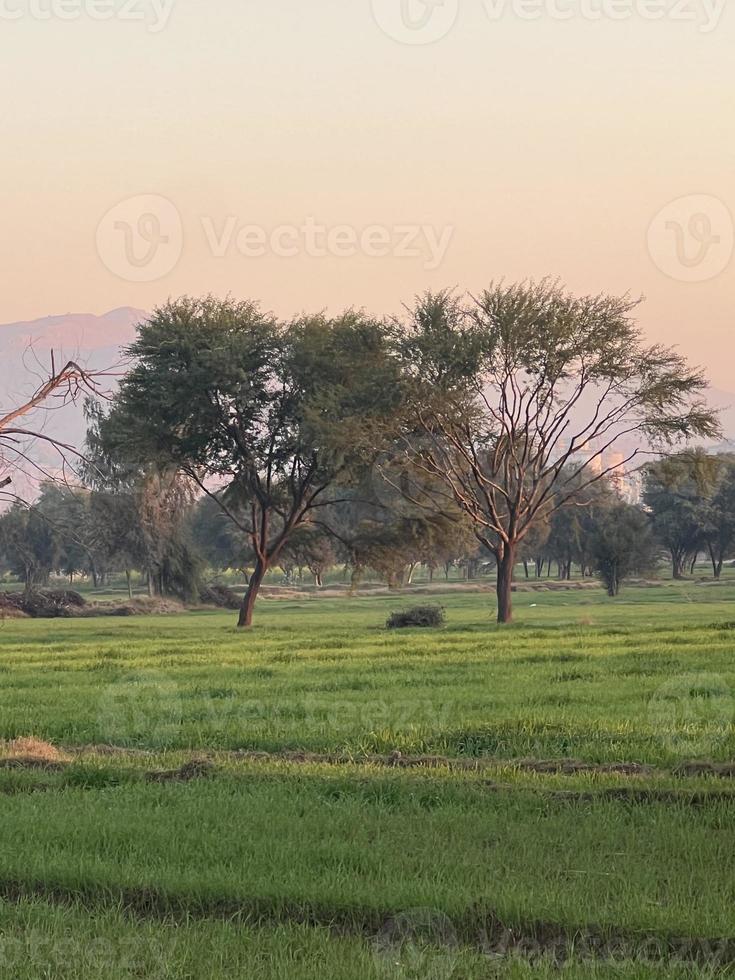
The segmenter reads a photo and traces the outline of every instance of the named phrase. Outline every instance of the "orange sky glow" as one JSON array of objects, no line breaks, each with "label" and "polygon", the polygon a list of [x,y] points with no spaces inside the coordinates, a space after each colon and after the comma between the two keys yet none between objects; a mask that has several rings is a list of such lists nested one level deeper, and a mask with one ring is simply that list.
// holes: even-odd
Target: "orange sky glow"
[{"label": "orange sky glow", "polygon": [[298,0],[0,0],[0,78],[3,90],[3,219],[0,237],[0,323],[74,311],[97,313],[124,306],[148,309],[172,295],[208,292],[254,297],[280,315],[352,305],[393,314],[418,291],[446,285],[475,290],[498,278],[559,277],[574,291],[644,294],[641,322],[651,340],[679,345],[724,390],[734,390],[735,208],[735,9],[713,0]]}]

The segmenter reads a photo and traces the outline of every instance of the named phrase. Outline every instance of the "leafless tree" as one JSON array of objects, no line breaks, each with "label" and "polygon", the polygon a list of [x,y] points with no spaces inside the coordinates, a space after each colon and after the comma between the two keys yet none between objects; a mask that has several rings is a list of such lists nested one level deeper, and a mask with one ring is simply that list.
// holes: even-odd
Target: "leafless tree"
[{"label": "leafless tree", "polygon": [[29,454],[30,447],[34,442],[42,441],[52,446],[59,454],[63,466],[72,456],[79,456],[79,450],[73,446],[44,432],[42,423],[38,419],[38,412],[63,407],[77,402],[82,396],[100,394],[100,380],[106,372],[89,371],[73,360],[67,361],[61,369],[57,369],[52,352],[50,368],[32,393],[19,404],[10,408],[0,407],[0,483],[0,490],[11,496],[7,489],[13,482],[17,470],[24,470],[27,466],[40,471],[43,477],[49,476]]}]

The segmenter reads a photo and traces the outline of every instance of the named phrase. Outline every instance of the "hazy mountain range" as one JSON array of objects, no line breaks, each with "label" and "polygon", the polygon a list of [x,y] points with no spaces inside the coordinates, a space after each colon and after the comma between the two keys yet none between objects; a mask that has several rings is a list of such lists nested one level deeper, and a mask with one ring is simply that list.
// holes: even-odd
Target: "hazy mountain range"
[{"label": "hazy mountain range", "polygon": [[49,375],[52,350],[58,368],[71,358],[84,367],[97,370],[113,368],[121,362],[121,349],[130,343],[135,335],[135,325],[146,315],[143,311],[130,308],[120,308],[101,316],[86,314],[70,314],[48,317],[32,321],[0,325],[0,404],[15,404],[34,389],[41,375]]},{"label": "hazy mountain range", "polygon": [[[46,317],[38,320],[0,325],[0,408],[17,404],[34,390],[41,376],[48,373],[53,350],[57,366],[72,358],[90,369],[121,369],[122,349],[134,339],[136,325],[146,316],[144,311],[124,306],[100,316],[88,314],[69,314]],[[60,410],[45,413],[42,421],[45,433],[80,446],[84,438],[85,426],[80,406],[71,406]],[[735,441],[735,393],[712,389],[710,394],[711,404],[722,411],[723,428],[727,440]],[[37,447],[38,458],[52,468],[57,457],[47,445],[41,444]]]}]

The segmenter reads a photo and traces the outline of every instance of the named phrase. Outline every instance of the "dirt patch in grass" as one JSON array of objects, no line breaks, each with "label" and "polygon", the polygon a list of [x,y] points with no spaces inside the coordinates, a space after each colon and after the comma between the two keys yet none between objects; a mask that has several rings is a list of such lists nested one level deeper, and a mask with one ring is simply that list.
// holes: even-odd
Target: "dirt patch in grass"
[{"label": "dirt patch in grass", "polygon": [[[538,786],[526,786],[486,779],[479,784],[487,793],[525,795],[538,800],[575,805],[611,802],[636,806],[662,804],[690,807],[704,807],[717,804],[735,804],[735,790],[699,790],[646,788],[625,786],[593,790],[567,790]],[[487,760],[473,760],[470,766],[466,760],[452,760],[441,757],[405,758],[399,755],[366,757],[362,759],[349,759],[341,756],[296,752],[277,754],[241,751],[216,754],[227,759],[260,763],[285,763],[299,765],[329,765],[347,770],[362,765],[369,765],[409,769],[449,767],[457,771],[483,771],[498,764]],[[71,761],[69,757],[47,743],[32,739],[23,739],[11,744],[15,747],[0,759],[0,768],[31,769],[53,772],[62,771]],[[171,769],[149,771],[133,768],[129,771],[130,783],[139,779],[152,784],[188,783],[221,775],[233,779],[238,779],[237,773],[225,771],[210,758],[200,754]],[[141,750],[116,749],[110,746],[101,746],[94,749],[88,747],[75,753],[79,759],[95,755],[99,758],[139,758],[150,756]],[[52,785],[43,782],[17,786],[0,787],[0,793],[30,792],[37,790],[65,789],[65,782]],[[73,785],[92,790],[109,785],[96,779],[89,781],[78,778]],[[120,784],[117,772],[113,785]]]},{"label": "dirt patch in grass", "polygon": [[190,760],[177,769],[151,772],[146,774],[146,781],[151,782],[162,783],[173,782],[182,783],[210,777],[216,772],[216,767],[212,762],[206,759],[199,758]]},{"label": "dirt patch in grass", "polygon": [[[336,906],[255,896],[236,898],[168,892],[152,887],[114,889],[90,884],[72,887],[50,881],[26,882],[8,879],[0,881],[0,899],[10,903],[35,900],[67,907],[81,905],[90,912],[113,907],[131,918],[144,921],[171,922],[198,920],[226,921],[244,926],[265,928],[293,924],[329,929],[336,936],[358,936],[373,945],[396,933],[395,923],[400,923],[399,937],[406,937],[404,912],[361,906]],[[441,916],[450,927],[445,941],[432,929],[432,945],[454,952],[462,949],[478,951],[492,958],[518,956],[532,962],[542,959],[560,964],[577,961],[618,961],[628,958],[651,963],[679,962],[721,969],[735,963],[735,938],[644,933],[609,925],[557,923],[539,920],[505,922],[495,911],[479,906],[468,908],[451,919]]]},{"label": "dirt patch in grass", "polygon": [[[595,764],[573,759],[538,760],[534,759],[508,759],[487,756],[483,757],[426,755],[416,756],[404,754],[397,750],[389,754],[368,754],[356,756],[342,753],[323,753],[295,750],[272,752],[257,750],[234,750],[217,752],[213,750],[197,756],[197,760],[208,760],[214,755],[235,760],[320,765],[369,765],[405,769],[431,769],[446,768],[457,771],[480,772],[491,769],[509,768],[542,774],[560,774],[565,775],[588,774],[619,775],[641,777],[665,773],[666,771],[651,765],[631,762]],[[151,751],[104,745],[68,746],[65,751],[74,756],[147,757],[153,755]],[[674,774],[682,776],[705,774],[720,768],[730,768],[735,776],[735,763],[719,765],[712,763],[698,763],[691,766],[691,771],[681,766],[674,770]]]},{"label": "dirt patch in grass", "polygon": [[685,777],[700,776],[713,776],[723,778],[735,778],[735,762],[730,762],[716,763],[703,761],[705,762],[690,762],[681,764],[674,769],[674,775]]},{"label": "dirt patch in grass", "polygon": [[63,750],[77,757],[92,756],[124,758],[146,758],[152,756],[153,752],[145,749],[121,747],[109,744],[89,744],[91,745],[67,747]]},{"label": "dirt patch in grass", "polygon": [[643,776],[650,775],[656,772],[655,767],[645,764],[627,762],[602,764],[588,763],[573,759],[543,760],[526,759],[508,763],[524,771],[530,771],[542,774],[555,774],[572,775],[588,773],[634,776]]},{"label": "dirt patch in grass", "polygon": [[[547,796],[556,801],[579,804],[605,802],[626,803],[634,806],[664,804],[694,807],[702,807],[722,803],[735,804],[735,791],[699,791],[648,789],[635,789],[624,787],[619,787],[590,792],[531,790],[531,792]],[[516,791],[516,787],[507,787]]]},{"label": "dirt patch in grass", "polygon": [[[405,755],[398,751],[388,754],[349,755],[342,753],[321,753],[305,751],[213,750],[199,753],[181,768],[162,774],[173,780],[173,774],[195,772],[194,779],[199,775],[198,770],[211,770],[213,757],[242,761],[312,765],[369,766],[405,769],[445,769],[468,772],[483,772],[488,770],[509,769],[546,775],[617,775],[631,778],[670,775],[682,778],[709,776],[735,779],[735,762],[688,762],[669,769],[633,762],[594,763],[568,758],[544,760],[531,758],[515,759],[492,757],[458,757],[434,755]],[[0,766],[7,757],[30,756],[42,762],[67,762],[72,758],[96,756],[112,758],[151,758],[156,754],[150,750],[122,747],[106,744],[99,745],[71,746],[59,749],[42,742],[21,739],[11,743],[0,743]],[[38,751],[27,748],[33,744],[47,747]],[[8,751],[8,746],[16,746],[12,753]]]},{"label": "dirt patch in grass", "polygon": [[31,737],[25,737],[6,742],[0,742],[0,768],[27,769],[41,769],[47,771],[60,771],[68,765],[71,760],[69,756],[56,747],[45,741]]}]

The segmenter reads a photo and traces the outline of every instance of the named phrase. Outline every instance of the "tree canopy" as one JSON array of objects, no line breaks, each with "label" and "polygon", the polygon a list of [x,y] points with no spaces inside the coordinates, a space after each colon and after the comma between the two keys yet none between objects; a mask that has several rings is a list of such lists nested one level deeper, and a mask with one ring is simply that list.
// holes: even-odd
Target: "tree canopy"
[{"label": "tree canopy", "polygon": [[396,361],[390,356],[387,329],[378,321],[352,310],[334,319],[319,315],[281,324],[254,303],[208,297],[201,299],[184,298],[158,309],[139,329],[138,339],[128,351],[135,363],[121,385],[110,412],[100,423],[101,439],[109,451],[131,458],[164,460],[188,475],[205,493],[211,495],[250,542],[256,563],[241,612],[240,625],[250,626],[257,595],[267,570],[276,563],[291,535],[330,502],[324,493],[331,487],[348,481],[356,471],[367,466],[396,412],[398,390]]},{"label": "tree canopy", "polygon": [[[459,298],[448,291],[420,296],[400,325],[400,346],[407,403],[403,440],[416,466],[442,481],[445,495],[469,516],[479,541],[496,556],[498,567],[498,620],[506,623],[512,618],[511,589],[519,546],[537,522],[548,518],[577,494],[622,465],[629,464],[645,450],[668,451],[679,442],[718,434],[717,418],[705,403],[706,379],[670,347],[646,345],[633,317],[639,303],[631,298],[602,295],[575,297],[553,281],[509,285],[494,283],[475,297]],[[618,443],[627,447],[623,459],[607,469],[600,461]]]}]

